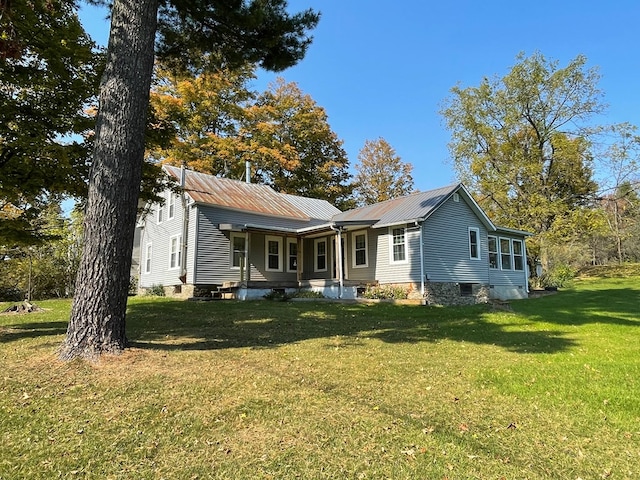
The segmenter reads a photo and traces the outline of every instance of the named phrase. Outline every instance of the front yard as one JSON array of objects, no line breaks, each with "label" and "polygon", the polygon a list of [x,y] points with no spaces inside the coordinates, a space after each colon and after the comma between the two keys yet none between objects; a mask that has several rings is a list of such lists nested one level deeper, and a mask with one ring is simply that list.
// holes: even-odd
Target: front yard
[{"label": "front yard", "polygon": [[581,280],[575,288],[547,297],[495,307],[434,308],[425,306],[232,301],[196,303],[149,297],[131,299],[127,328],[132,347],[122,356],[105,358],[97,365],[76,361],[67,364],[56,361],[55,352],[65,333],[69,301],[38,302],[47,312],[0,316],[0,478],[167,478],[259,478],[450,479],[640,478],[640,277]]}]

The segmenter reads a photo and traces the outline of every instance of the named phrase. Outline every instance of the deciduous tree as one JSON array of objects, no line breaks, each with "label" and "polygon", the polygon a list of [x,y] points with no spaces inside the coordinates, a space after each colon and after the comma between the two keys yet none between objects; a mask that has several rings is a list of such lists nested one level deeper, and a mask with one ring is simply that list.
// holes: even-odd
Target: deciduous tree
[{"label": "deciduous tree", "polygon": [[450,153],[459,177],[477,194],[480,202],[498,224],[530,231],[538,234],[529,245],[532,256],[544,255],[544,241],[562,241],[562,232],[574,233],[590,226],[578,223],[586,217],[575,214],[581,209],[591,206],[597,186],[593,178],[593,157],[587,120],[603,111],[602,94],[597,85],[599,78],[596,68],[586,68],[586,57],[578,56],[561,69],[556,61],[549,61],[539,52],[529,57],[518,56],[516,65],[501,79],[484,79],[478,87],[454,87],[441,112],[451,132]]},{"label": "deciduous tree", "polygon": [[411,174],[413,167],[410,163],[404,163],[391,146],[385,139],[379,138],[375,140],[367,140],[358,155],[359,162],[356,166],[355,187],[355,194],[356,202],[360,205],[367,205],[407,195],[414,190],[413,178]]},{"label": "deciduous tree", "polygon": [[267,91],[258,96],[257,100],[248,113],[248,121],[242,133],[256,152],[258,163],[260,179],[278,191],[314,198],[324,199],[340,208],[344,208],[350,205],[351,187],[349,183],[348,160],[341,141],[329,125],[326,111],[316,103],[310,95],[306,94],[294,83],[288,83],[280,78],[270,86]]},{"label": "deciduous tree", "polygon": [[39,224],[35,220],[46,205],[61,195],[81,196],[85,194],[89,160],[89,144],[83,140],[93,128],[94,120],[86,111],[97,95],[99,58],[94,51],[94,44],[84,31],[78,19],[73,2],[61,0],[20,0],[0,3],[0,245],[22,245],[36,242],[44,233],[34,228]]}]

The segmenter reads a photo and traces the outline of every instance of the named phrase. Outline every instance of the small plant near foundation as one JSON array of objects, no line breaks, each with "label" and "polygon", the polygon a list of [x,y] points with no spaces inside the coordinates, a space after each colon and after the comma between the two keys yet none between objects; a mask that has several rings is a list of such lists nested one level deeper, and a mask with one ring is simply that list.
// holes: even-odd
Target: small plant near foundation
[{"label": "small plant near foundation", "polygon": [[382,286],[368,286],[362,294],[362,298],[373,299],[408,299],[409,290],[403,287],[387,285]]}]

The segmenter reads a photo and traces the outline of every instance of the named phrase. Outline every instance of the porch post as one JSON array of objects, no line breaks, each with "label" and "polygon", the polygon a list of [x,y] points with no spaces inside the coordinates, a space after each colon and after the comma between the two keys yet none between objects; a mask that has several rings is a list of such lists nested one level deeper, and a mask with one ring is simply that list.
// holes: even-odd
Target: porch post
[{"label": "porch post", "polygon": [[302,286],[301,285],[303,269],[303,240],[301,237],[297,237],[297,257],[296,261],[297,267],[297,277],[298,287]]},{"label": "porch post", "polygon": [[419,245],[420,247],[420,257],[421,279],[421,295],[424,299],[425,291],[425,271],[424,256],[423,223],[420,223],[419,233],[420,237]]},{"label": "porch post", "polygon": [[337,230],[337,250],[336,248],[338,258],[336,259],[337,265],[337,270],[339,278],[339,298],[343,298],[343,291],[344,285],[343,276],[344,278],[343,270],[343,266],[342,257],[343,259],[342,250],[342,237],[341,232],[342,234],[340,227]]},{"label": "porch post", "polygon": [[250,279],[250,269],[249,252],[250,250],[249,245],[250,235],[248,229],[245,233],[245,242],[244,263],[245,273],[244,278],[244,282],[248,288],[248,283]]}]

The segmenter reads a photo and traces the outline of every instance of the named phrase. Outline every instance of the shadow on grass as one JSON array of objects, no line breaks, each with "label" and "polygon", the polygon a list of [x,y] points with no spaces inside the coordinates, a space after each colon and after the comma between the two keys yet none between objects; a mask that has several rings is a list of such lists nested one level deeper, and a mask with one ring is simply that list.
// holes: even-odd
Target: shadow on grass
[{"label": "shadow on grass", "polygon": [[21,323],[17,322],[9,325],[0,326],[0,343],[15,341],[26,338],[35,338],[39,337],[61,335],[66,333],[67,325],[67,321],[54,321],[52,322],[37,322]]},{"label": "shadow on grass", "polygon": [[340,337],[343,342],[358,344],[358,338],[373,338],[389,343],[439,342],[445,339],[480,344],[496,345],[511,351],[525,353],[551,353],[566,350],[574,345],[574,341],[565,337],[562,331],[541,331],[531,328],[529,323],[516,315],[506,314],[513,317],[513,322],[505,322],[504,315],[491,315],[489,306],[450,308],[440,308],[383,304],[352,304],[303,302],[299,303],[257,302],[239,302],[231,301],[198,303],[176,301],[138,302],[129,306],[128,329],[131,347],[165,350],[204,350],[248,347],[255,348],[270,348],[311,339]]},{"label": "shadow on grass", "polygon": [[633,327],[640,327],[640,290],[625,288],[599,288],[595,283],[592,288],[583,285],[579,290],[570,290],[561,292],[557,295],[541,298],[533,301],[513,302],[514,310],[534,321],[566,326],[575,326],[598,323],[603,324]]}]

